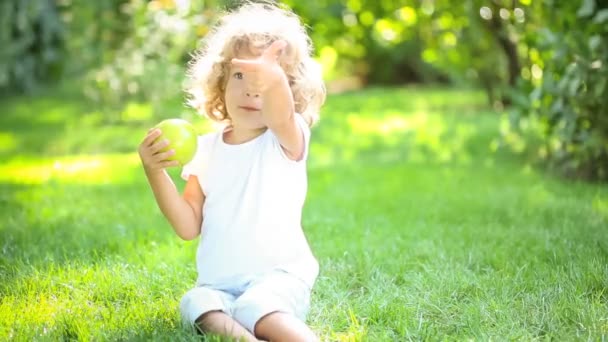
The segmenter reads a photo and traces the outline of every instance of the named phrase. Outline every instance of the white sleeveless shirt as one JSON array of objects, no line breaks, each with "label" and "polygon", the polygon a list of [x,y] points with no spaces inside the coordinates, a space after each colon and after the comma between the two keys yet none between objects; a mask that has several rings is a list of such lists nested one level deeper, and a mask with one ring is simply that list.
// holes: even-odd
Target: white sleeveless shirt
[{"label": "white sleeveless shirt", "polygon": [[197,176],[205,197],[201,235],[196,258],[199,285],[219,286],[254,277],[269,271],[280,269],[295,275],[312,288],[319,271],[318,263],[311,251],[301,227],[301,215],[307,191],[307,176],[306,163],[310,134],[310,129],[302,117],[296,113],[296,121],[304,133],[305,143],[304,157],[299,161],[290,160],[285,154],[277,138],[270,129],[252,140],[238,145],[225,144],[221,130],[199,136],[197,151],[192,161],[183,167],[182,178],[187,180],[190,175]]}]

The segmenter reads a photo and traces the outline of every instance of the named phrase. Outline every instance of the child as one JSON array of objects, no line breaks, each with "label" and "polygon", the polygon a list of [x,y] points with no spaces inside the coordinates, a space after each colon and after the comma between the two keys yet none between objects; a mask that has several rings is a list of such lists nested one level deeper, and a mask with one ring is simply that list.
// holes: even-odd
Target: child
[{"label": "child", "polygon": [[246,340],[309,341],[318,339],[304,322],[309,306],[311,290],[318,274],[318,264],[309,247],[301,227],[301,213],[307,190],[306,162],[311,127],[325,98],[325,92],[319,69],[311,58],[311,44],[304,28],[295,14],[271,4],[246,3],[223,17],[216,27],[206,38],[204,46],[189,67],[191,103],[215,122],[225,124],[223,129],[199,137],[197,153],[192,161],[183,167],[182,176],[187,182],[181,197],[164,168],[177,166],[177,162],[166,160],[174,151],[159,152],[171,143],[157,138],[163,134],[158,129],[150,131],[138,148],[145,171],[159,207],[178,235],[187,241],[201,235],[196,257],[198,279],[195,287],[184,295],[180,305],[182,317],[200,330]]}]

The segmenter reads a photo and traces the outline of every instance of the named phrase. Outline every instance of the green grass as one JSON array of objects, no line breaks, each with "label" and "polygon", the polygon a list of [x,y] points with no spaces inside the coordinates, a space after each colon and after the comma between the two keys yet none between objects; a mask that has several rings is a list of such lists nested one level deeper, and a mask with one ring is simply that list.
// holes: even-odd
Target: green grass
[{"label": "green grass", "polygon": [[[322,268],[314,291],[308,324],[326,341],[458,340],[605,340],[608,336],[608,186],[562,180],[536,170],[518,156],[496,148],[501,117],[485,107],[483,93],[463,90],[403,88],[399,89],[372,89],[330,97],[313,135],[309,174],[309,194],[303,218],[306,234]],[[198,340],[180,327],[178,304],[182,294],[193,285],[196,242],[183,242],[176,237],[156,207],[134,151],[147,128],[158,120],[145,105],[133,104],[123,123],[111,123],[77,96],[52,91],[35,99],[17,98],[5,99],[0,124],[0,285],[0,340]],[[205,122],[177,104],[171,116],[184,116],[204,128]],[[174,169],[170,174],[183,186]]]}]

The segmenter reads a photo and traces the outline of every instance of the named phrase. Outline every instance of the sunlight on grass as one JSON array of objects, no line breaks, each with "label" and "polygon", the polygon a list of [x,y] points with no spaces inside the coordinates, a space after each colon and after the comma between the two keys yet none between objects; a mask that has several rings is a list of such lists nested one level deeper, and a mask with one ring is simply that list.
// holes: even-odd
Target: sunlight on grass
[{"label": "sunlight on grass", "polygon": [[[529,206],[534,207],[540,207],[555,200],[555,196],[545,185],[541,184],[536,184],[528,189],[526,196],[526,201]],[[531,171],[526,171],[525,174],[531,173]]]},{"label": "sunlight on grass", "polygon": [[348,331],[344,332],[332,332],[330,338],[332,341],[345,342],[361,342],[367,340],[367,331],[365,326],[360,323],[352,309],[353,308],[348,309],[349,326]]},{"label": "sunlight on grass", "polygon": [[[394,110],[390,108],[380,111],[368,108],[358,112],[354,111],[345,114],[344,126],[332,125],[331,118],[324,122],[319,127],[321,134],[328,132],[322,139],[324,143],[319,143],[314,139],[311,144],[312,166],[325,166],[341,162],[349,162],[355,160],[363,153],[373,152],[376,157],[385,155],[383,160],[399,160],[419,163],[423,162],[456,163],[467,164],[471,162],[472,157],[468,149],[471,139],[477,134],[477,129],[473,123],[455,120],[440,113],[416,110],[410,112]],[[331,139],[332,143],[328,144],[326,139]],[[324,125],[331,126],[328,130]]]},{"label": "sunlight on grass", "polygon": [[[110,335],[120,335],[132,330],[153,330],[163,327],[177,331],[180,324],[177,312],[179,294],[174,291],[184,291],[185,283],[174,277],[168,278],[158,275],[167,272],[168,266],[164,262],[162,267],[152,270],[117,261],[105,262],[101,265],[97,264],[81,265],[75,263],[61,266],[52,265],[47,269],[34,272],[30,277],[18,279],[9,289],[0,289],[7,293],[0,304],[0,321],[12,324],[5,336],[24,336],[20,322],[25,322],[33,328],[26,334],[34,339],[45,338],[53,340],[60,336],[66,339],[86,339],[95,331],[99,331],[110,340],[116,340]],[[118,273],[121,277],[121,281],[112,281]],[[148,326],[151,317],[156,321],[152,326]],[[138,306],[139,310],[133,311],[132,306]],[[78,305],[69,305],[73,302]],[[178,273],[170,273],[174,276]]]},{"label": "sunlight on grass", "polygon": [[386,137],[392,133],[396,133],[410,131],[414,128],[409,123],[410,120],[406,120],[402,113],[392,111],[381,117],[366,117],[362,116],[358,113],[351,113],[347,115],[346,122],[350,125],[350,129],[357,135],[368,134],[378,134]]},{"label": "sunlight on grass", "polygon": [[604,198],[601,198],[598,194],[593,200],[592,206],[594,211],[608,221],[608,197]]},{"label": "sunlight on grass", "polygon": [[0,132],[0,153],[9,152],[15,150],[17,146],[17,140],[15,134],[14,134],[10,132]]},{"label": "sunlight on grass", "polygon": [[65,183],[102,184],[122,182],[128,180],[134,168],[140,167],[140,160],[136,152],[126,154],[87,155],[77,156],[65,156],[54,158],[27,159],[21,158],[14,159],[0,166],[0,182],[20,184],[42,184],[51,181],[57,181]]},{"label": "sunlight on grass", "polygon": [[450,89],[421,89],[411,88],[377,89],[373,88],[361,92],[357,91],[330,96],[322,111],[320,124],[313,128],[310,166],[315,167],[323,167],[356,161],[363,162],[398,162],[471,164],[478,154],[489,155],[491,138],[496,137],[496,115],[484,106],[483,97],[479,92]]}]

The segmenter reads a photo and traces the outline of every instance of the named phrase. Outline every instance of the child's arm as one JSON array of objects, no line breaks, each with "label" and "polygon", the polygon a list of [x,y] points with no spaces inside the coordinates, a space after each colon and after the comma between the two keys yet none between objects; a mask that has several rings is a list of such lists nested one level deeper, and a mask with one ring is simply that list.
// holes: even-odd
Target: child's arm
[{"label": "child's arm", "polygon": [[286,74],[278,63],[277,59],[283,49],[287,45],[285,41],[279,40],[272,43],[258,58],[251,60],[234,59],[232,63],[240,67],[248,73],[245,77],[249,88],[252,92],[260,94],[262,99],[262,114],[264,122],[273,132],[277,137],[286,154],[290,159],[299,160],[304,152],[304,140],[303,133],[296,122],[293,95]]},{"label": "child's arm", "polygon": [[166,167],[178,165],[174,162],[165,160],[173,153],[172,150],[165,152],[158,152],[168,144],[164,141],[153,142],[161,134],[159,130],[152,130],[148,134],[140,146],[139,151],[147,178],[154,194],[158,207],[167,219],[179,237],[185,240],[191,240],[197,237],[200,233],[200,229],[202,221],[202,207],[205,199],[196,176],[191,176],[188,180],[182,197],[176,187],[172,180],[165,170]]},{"label": "child's arm", "polygon": [[278,139],[285,152],[286,156],[293,160],[297,160],[301,159],[304,153],[304,138],[302,130],[297,123],[294,115],[295,113],[293,100],[293,96],[286,77],[283,72],[283,77],[276,83],[261,94],[262,100],[262,113],[265,124],[271,129]]}]

